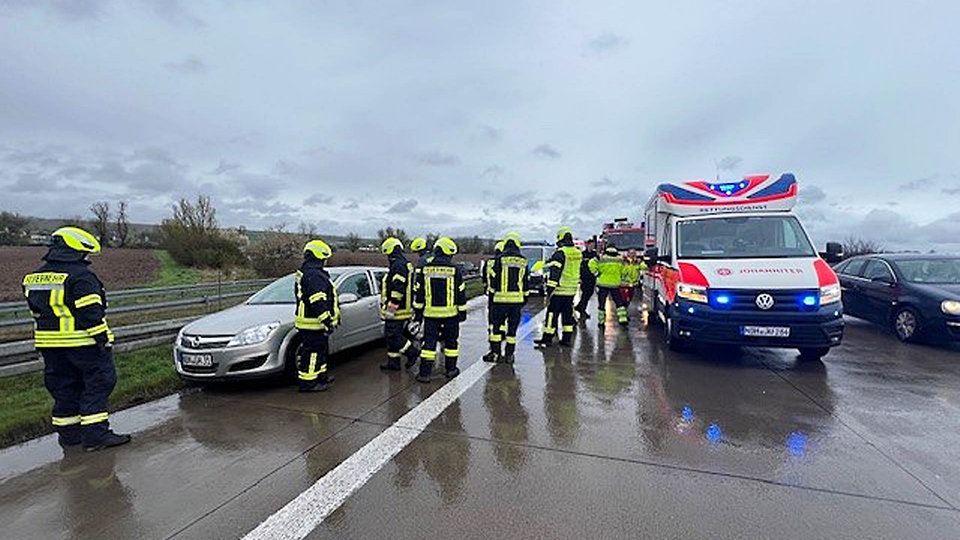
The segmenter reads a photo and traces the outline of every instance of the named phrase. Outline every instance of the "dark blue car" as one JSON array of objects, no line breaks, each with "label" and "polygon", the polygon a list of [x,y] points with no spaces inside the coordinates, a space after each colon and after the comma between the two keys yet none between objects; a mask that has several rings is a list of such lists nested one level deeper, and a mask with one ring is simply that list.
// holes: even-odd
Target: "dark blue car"
[{"label": "dark blue car", "polygon": [[852,257],[834,267],[841,281],[843,307],[846,314],[874,322],[890,329],[900,341],[911,342],[923,337],[935,341],[960,341],[960,257],[940,255],[898,254],[881,254]]}]

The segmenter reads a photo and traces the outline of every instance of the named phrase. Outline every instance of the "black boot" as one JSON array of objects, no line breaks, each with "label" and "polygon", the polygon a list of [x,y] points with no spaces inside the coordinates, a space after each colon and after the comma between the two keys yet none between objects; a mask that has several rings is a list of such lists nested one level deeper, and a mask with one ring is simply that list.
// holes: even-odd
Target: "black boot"
[{"label": "black boot", "polygon": [[407,359],[404,365],[405,369],[409,370],[413,368],[416,364],[418,360],[421,352],[417,349],[411,349],[407,354]]},{"label": "black boot", "polygon": [[417,381],[423,383],[430,383],[433,369],[433,360],[430,361],[421,359],[420,366],[419,374],[416,378]]},{"label": "black boot", "polygon": [[457,366],[457,361],[456,357],[451,359],[445,359],[445,374],[448,379],[452,379],[460,374],[460,370]]},{"label": "black boot", "polygon": [[483,356],[482,359],[485,362],[495,363],[499,361],[500,355],[499,345],[495,347],[492,342],[490,351]]},{"label": "black boot", "polygon": [[540,348],[546,348],[551,346],[552,342],[553,334],[544,334],[542,337],[534,341],[535,347]]},{"label": "black boot", "polygon": [[82,442],[82,431],[81,427],[78,423],[77,425],[63,426],[57,428],[58,440],[59,445],[63,448],[71,447],[80,445]]},{"label": "black boot", "polygon": [[387,361],[379,366],[381,370],[386,371],[400,371],[401,369],[400,362],[398,358],[389,358]]},{"label": "black boot", "polygon": [[559,345],[562,347],[571,347],[572,345],[572,337],[571,337],[567,334],[566,333],[560,341],[559,340]]},{"label": "black boot", "polygon": [[90,452],[97,451],[126,444],[131,441],[131,436],[127,434],[118,434],[105,427],[92,430],[92,432],[86,431],[83,438],[83,447],[85,451]]}]

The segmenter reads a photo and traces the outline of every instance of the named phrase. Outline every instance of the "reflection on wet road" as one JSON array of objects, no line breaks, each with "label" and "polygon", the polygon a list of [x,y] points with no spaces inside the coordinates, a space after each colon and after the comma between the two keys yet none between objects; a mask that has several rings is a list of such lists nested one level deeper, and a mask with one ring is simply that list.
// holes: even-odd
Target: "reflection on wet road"
[{"label": "reflection on wet road", "polygon": [[[515,366],[496,365],[312,533],[309,538],[579,538],[694,537],[727,538],[960,538],[960,352],[944,348],[902,345],[868,325],[850,320],[844,345],[816,364],[798,364],[794,352],[773,350],[668,352],[656,332],[635,322],[627,330],[610,323],[600,330],[592,323],[579,328],[573,348],[533,351],[530,335],[520,346]],[[221,387],[188,393],[151,404],[154,412],[130,411],[116,415],[139,433],[134,445],[113,453],[62,456],[51,437],[0,453],[0,513],[3,538],[236,538],[245,534],[432,394],[442,383],[421,387],[407,374],[382,375],[377,368],[383,350],[374,347],[341,357],[335,392],[306,398],[277,383]],[[483,315],[475,313],[464,327],[463,364],[473,363],[485,351]]]}]

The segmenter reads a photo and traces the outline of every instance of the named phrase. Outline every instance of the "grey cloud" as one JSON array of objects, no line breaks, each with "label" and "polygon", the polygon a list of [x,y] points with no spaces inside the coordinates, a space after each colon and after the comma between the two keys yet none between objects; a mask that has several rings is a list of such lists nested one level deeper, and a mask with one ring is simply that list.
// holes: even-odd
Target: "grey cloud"
[{"label": "grey cloud", "polygon": [[958,186],[948,188],[944,188],[941,190],[944,194],[951,195],[960,195],[960,185],[956,185]]},{"label": "grey cloud", "polygon": [[718,170],[725,171],[731,171],[735,170],[742,164],[743,160],[740,156],[726,156],[718,161],[716,165]]},{"label": "grey cloud", "polygon": [[479,129],[481,138],[486,141],[493,142],[500,140],[502,136],[502,130],[488,125],[480,125]]},{"label": "grey cloud", "polygon": [[318,194],[314,194],[316,195],[311,196],[304,200],[304,204],[308,206],[329,205],[334,203],[334,198],[330,196]]},{"label": "grey cloud", "polygon": [[436,152],[431,152],[418,155],[416,160],[422,165],[437,167],[447,167],[459,165],[460,161],[459,155]]},{"label": "grey cloud", "polygon": [[804,204],[814,205],[826,200],[827,196],[823,189],[817,186],[811,185],[801,185],[799,191],[798,198],[800,202]]},{"label": "grey cloud", "polygon": [[547,144],[540,144],[534,148],[531,152],[535,156],[555,160],[561,158],[561,153],[556,149],[552,146]]},{"label": "grey cloud", "polygon": [[140,0],[151,8],[156,15],[172,24],[181,24],[197,28],[201,28],[206,26],[205,22],[197,17],[185,6],[184,2],[177,0]]},{"label": "grey cloud", "polygon": [[593,181],[589,184],[593,187],[611,187],[615,185],[615,182],[606,176],[599,180]]},{"label": "grey cloud", "polygon": [[503,175],[505,171],[504,168],[498,165],[490,166],[485,168],[481,174],[481,177],[488,177],[497,178]]},{"label": "grey cloud", "polygon": [[172,71],[184,74],[202,74],[207,72],[208,68],[206,64],[200,59],[194,56],[191,56],[179,62],[169,62],[164,64],[164,67]]},{"label": "grey cloud", "polygon": [[928,176],[930,177],[919,178],[902,184],[897,188],[902,191],[916,191],[928,188],[936,184],[936,176]]},{"label": "grey cloud", "polygon": [[214,169],[209,174],[218,175],[240,169],[240,164],[236,163],[230,163],[223,159],[220,159],[218,166]]},{"label": "grey cloud", "polygon": [[342,206],[341,207],[342,210],[354,210],[359,209],[359,203],[356,201],[351,200],[346,203]]},{"label": "grey cloud", "polygon": [[627,40],[621,36],[611,33],[604,33],[589,40],[586,45],[587,51],[594,54],[603,54],[612,52],[626,47],[628,44]]},{"label": "grey cloud", "polygon": [[103,11],[103,0],[1,0],[0,9],[35,8],[42,8],[48,10],[65,21],[73,22],[99,19]]},{"label": "grey cloud", "polygon": [[398,202],[389,207],[385,212],[392,214],[408,213],[418,206],[418,201],[415,199],[407,199]]}]

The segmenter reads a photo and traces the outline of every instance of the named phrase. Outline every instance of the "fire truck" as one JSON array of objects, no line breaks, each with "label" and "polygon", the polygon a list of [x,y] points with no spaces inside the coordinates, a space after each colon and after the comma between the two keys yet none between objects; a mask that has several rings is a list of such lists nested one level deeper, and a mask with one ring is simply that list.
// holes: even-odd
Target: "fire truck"
[{"label": "fire truck", "polygon": [[598,238],[597,247],[601,253],[607,246],[613,246],[622,252],[632,248],[641,253],[645,247],[645,228],[643,223],[639,226],[635,225],[626,218],[617,218],[612,222],[603,224],[602,232]]}]

